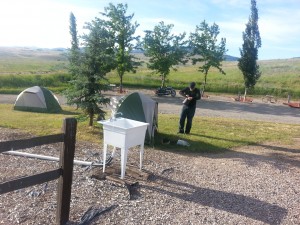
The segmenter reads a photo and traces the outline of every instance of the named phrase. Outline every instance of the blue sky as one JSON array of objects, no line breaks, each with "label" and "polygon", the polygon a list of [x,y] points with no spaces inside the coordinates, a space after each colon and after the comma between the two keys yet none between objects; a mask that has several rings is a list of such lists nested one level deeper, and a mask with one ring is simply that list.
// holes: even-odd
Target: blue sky
[{"label": "blue sky", "polygon": [[[205,19],[211,26],[214,22],[219,25],[220,31],[219,38],[224,37],[227,43],[226,46],[228,50],[227,54],[240,57],[239,49],[242,44],[242,33],[244,30],[250,14],[250,0],[132,0],[123,1],[107,0],[7,0],[1,1],[0,14],[0,46],[29,46],[49,48],[63,47],[70,48],[69,21],[70,12],[73,12],[77,20],[78,31],[81,35],[84,31],[82,28],[85,22],[89,22],[96,17],[100,17],[99,12],[103,12],[105,7],[111,2],[115,4],[120,3],[128,3],[128,14],[134,13],[133,21],[137,21],[140,25],[136,34],[143,36],[145,30],[150,30],[161,21],[174,25],[173,32],[178,33],[186,32],[188,34],[194,31],[197,26]],[[296,57],[300,57],[300,0],[257,0],[257,5],[259,12],[259,27],[262,40],[262,46],[259,50],[259,59],[263,60],[270,59],[282,59]]]}]

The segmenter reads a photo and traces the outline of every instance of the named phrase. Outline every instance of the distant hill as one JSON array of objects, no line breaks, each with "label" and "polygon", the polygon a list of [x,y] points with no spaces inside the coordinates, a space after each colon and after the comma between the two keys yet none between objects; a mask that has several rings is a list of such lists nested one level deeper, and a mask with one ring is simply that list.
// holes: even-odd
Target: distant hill
[{"label": "distant hill", "polygon": [[239,57],[232,56],[228,55],[225,55],[225,61],[238,61]]},{"label": "distant hill", "polygon": [[[58,60],[67,60],[65,52],[66,53],[67,53],[69,49],[65,48],[47,48],[27,47],[8,47],[0,46],[0,58],[3,58],[7,57],[9,58],[14,57],[24,58],[33,57],[46,58],[44,59],[51,58],[53,59],[58,58]],[[238,61],[239,57],[229,55],[225,55],[225,61]],[[131,52],[138,55],[145,53],[141,50],[136,50],[136,49]],[[293,57],[289,59],[300,59],[300,55],[299,57]],[[141,58],[145,58],[142,55]]]},{"label": "distant hill", "polygon": [[60,48],[50,49],[45,48],[25,47],[0,47],[0,59],[12,59],[10,58],[17,59],[38,59],[51,60],[55,60],[53,61],[59,60],[64,61],[62,60],[67,60],[65,53],[67,49]]}]

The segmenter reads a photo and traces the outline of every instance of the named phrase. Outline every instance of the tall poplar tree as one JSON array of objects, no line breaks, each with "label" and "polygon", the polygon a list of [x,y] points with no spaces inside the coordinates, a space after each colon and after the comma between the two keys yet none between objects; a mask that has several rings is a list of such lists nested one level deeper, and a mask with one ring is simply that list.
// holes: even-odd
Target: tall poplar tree
[{"label": "tall poplar tree", "polygon": [[69,50],[68,59],[69,57],[70,66],[70,70],[71,74],[75,74],[79,65],[79,60],[80,54],[79,43],[77,27],[76,19],[75,15],[71,12],[69,21],[70,23],[69,27],[69,31],[71,36],[71,49]]},{"label": "tall poplar tree", "polygon": [[261,46],[261,39],[258,24],[258,10],[256,6],[256,0],[251,0],[251,14],[249,20],[243,33],[243,41],[242,49],[240,49],[241,58],[238,61],[238,66],[242,73],[244,78],[244,84],[245,88],[244,97],[244,101],[246,98],[248,88],[253,88],[260,77],[261,73],[259,70],[259,65],[257,64],[258,54],[258,50]]}]

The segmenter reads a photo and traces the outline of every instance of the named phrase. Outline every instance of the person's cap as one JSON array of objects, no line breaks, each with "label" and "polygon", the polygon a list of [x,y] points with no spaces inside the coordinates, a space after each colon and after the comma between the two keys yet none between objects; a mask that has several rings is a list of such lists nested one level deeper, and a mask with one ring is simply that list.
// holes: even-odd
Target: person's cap
[{"label": "person's cap", "polygon": [[195,82],[191,82],[189,86],[190,88],[194,88],[196,85],[196,83]]}]

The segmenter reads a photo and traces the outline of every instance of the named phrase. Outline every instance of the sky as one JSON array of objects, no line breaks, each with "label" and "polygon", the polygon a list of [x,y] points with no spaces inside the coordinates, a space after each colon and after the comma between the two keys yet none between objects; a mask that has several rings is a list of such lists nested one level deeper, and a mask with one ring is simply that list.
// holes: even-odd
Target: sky
[{"label": "sky", "polygon": [[[104,8],[110,3],[117,4],[119,3],[128,4],[127,15],[134,14],[133,21],[140,24],[135,34],[144,37],[144,30],[153,30],[154,26],[163,21],[167,24],[174,24],[172,31],[175,34],[186,32],[188,37],[204,19],[211,26],[214,22],[219,26],[220,30],[219,38],[226,38],[226,46],[228,55],[239,57],[241,47],[243,42],[242,35],[251,13],[250,6],[250,0],[130,0],[124,1],[106,0],[2,0],[0,4],[0,46],[51,48],[70,48],[71,38],[69,32],[69,19],[71,11],[75,15],[79,34],[86,32],[83,27],[86,22],[90,22],[96,17],[101,17],[100,12],[104,12]],[[259,50],[259,60],[278,59],[285,59],[295,57],[300,57],[300,0],[256,0],[257,4],[259,19],[258,24],[262,41],[262,46]]]}]

